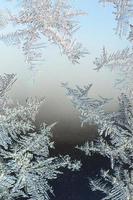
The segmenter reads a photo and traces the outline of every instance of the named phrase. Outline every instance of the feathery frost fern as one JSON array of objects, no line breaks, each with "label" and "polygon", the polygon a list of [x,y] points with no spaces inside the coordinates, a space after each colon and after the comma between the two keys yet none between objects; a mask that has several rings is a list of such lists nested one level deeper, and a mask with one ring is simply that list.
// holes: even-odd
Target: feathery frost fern
[{"label": "feathery frost fern", "polygon": [[118,33],[120,37],[127,34],[127,30],[129,30],[129,26],[131,22],[130,22],[133,18],[133,0],[99,0],[99,2],[105,4],[103,5],[108,4],[114,5],[113,6],[115,10],[113,13],[115,16],[115,20],[117,21],[117,25],[115,29],[116,31],[116,33]]},{"label": "feathery frost fern", "polygon": [[73,34],[79,27],[78,23],[73,20],[77,16],[84,15],[85,13],[78,11],[73,10],[71,6],[68,1],[64,0],[28,0],[30,1],[24,0],[19,1],[19,6],[16,13],[9,12],[9,23],[14,24],[17,30],[13,32],[6,35],[6,34],[1,35],[0,38],[3,41],[9,44],[13,44],[21,46],[23,50],[25,57],[26,62],[29,63],[31,69],[35,67],[39,62],[43,61],[42,56],[43,49],[47,48],[45,42],[44,44],[44,39],[47,39],[52,45],[53,43],[60,48],[62,54],[65,54],[72,63],[78,63],[80,58],[85,54],[86,54],[86,50],[82,48],[82,45],[73,38]]},{"label": "feathery frost fern", "polygon": [[[96,66],[95,70],[99,70],[103,67],[108,67],[112,69],[117,68],[120,70],[120,76],[125,75],[116,80],[118,84],[124,83],[126,90],[122,91],[118,99],[119,103],[119,111],[111,113],[106,113],[104,107],[111,99],[100,97],[96,99],[89,97],[88,93],[93,84],[91,84],[82,88],[78,86],[74,89],[70,88],[66,82],[61,85],[67,90],[67,95],[71,97],[71,100],[74,106],[79,112],[82,126],[86,123],[97,125],[98,135],[94,141],[88,141],[82,146],[77,148],[85,152],[86,155],[91,156],[94,154],[99,154],[109,159],[110,163],[110,167],[107,171],[102,169],[100,175],[90,180],[90,186],[93,191],[101,191],[104,195],[103,200],[133,200],[133,90],[128,86],[132,86],[133,66],[133,51],[129,48],[109,54],[105,48],[103,48],[102,56],[96,58],[94,62]],[[44,122],[40,128],[36,127],[35,122],[35,117],[43,100],[31,99],[27,99],[25,107],[19,104],[15,107],[10,105],[6,93],[11,87],[15,80],[15,75],[11,75],[5,74],[5,76],[0,76],[0,102],[1,106],[0,115],[0,199],[5,200],[23,199],[34,200],[49,200],[49,193],[53,193],[53,189],[49,184],[49,180],[58,178],[56,176],[62,172],[58,171],[60,167],[67,167],[73,170],[78,170],[80,167],[80,162],[72,162],[69,156],[61,157],[50,157],[49,152],[49,148],[53,148],[54,144],[50,141],[52,136],[51,129],[55,124],[47,126]],[[0,39],[8,43],[17,44],[21,45],[25,56],[26,61],[30,64],[31,68],[36,67],[36,62],[41,61],[42,49],[46,46],[42,40],[43,35],[46,39],[52,43],[58,45],[62,53],[66,55],[73,63],[77,63],[81,57],[87,52],[82,49],[81,44],[75,41],[72,36],[79,26],[72,19],[78,15],[82,15],[82,12],[73,11],[67,1],[63,0],[21,0],[18,12],[14,15],[10,13],[8,16],[8,22],[4,23],[4,15],[0,16],[0,23],[4,25],[9,22],[13,23],[16,27],[16,31],[5,35],[1,35]],[[113,4],[117,23],[116,32],[121,36],[127,33],[129,26],[130,28],[128,39],[132,44],[133,38],[133,28],[130,24],[130,20],[133,16],[133,0],[100,0],[100,2]]]},{"label": "feathery frost fern", "polygon": [[0,98],[1,102],[0,119],[0,199],[3,200],[26,199],[29,200],[49,200],[49,193],[53,193],[53,189],[49,184],[49,180],[56,179],[59,173],[60,174],[59,168],[66,167],[72,170],[78,170],[80,167],[80,161],[74,161],[72,162],[69,156],[50,157],[49,152],[49,148],[54,148],[54,144],[51,140],[52,135],[51,130],[55,123],[49,126],[47,126],[44,122],[41,127],[37,128],[35,124],[35,117],[38,112],[39,108],[41,104],[44,100],[32,99],[31,98],[27,99],[25,107],[19,104],[15,106],[9,104],[7,95],[7,91],[9,90],[16,79],[14,74],[5,74],[4,76],[0,76]]},{"label": "feathery frost fern", "polygon": [[125,88],[131,87],[129,88],[133,87],[132,76],[133,78],[133,49],[127,48],[124,49],[120,51],[120,50],[117,51],[112,53],[108,53],[108,51],[103,46],[102,54],[98,57],[95,58],[94,65],[96,65],[95,70],[99,71],[101,68],[106,67],[104,68],[109,68],[110,70],[114,70],[118,73],[118,77],[115,81],[115,86],[120,87],[118,88],[127,87]]},{"label": "feathery frost fern", "polygon": [[99,99],[95,99],[88,97],[88,93],[91,87],[91,84],[81,89],[78,85],[75,89],[71,89],[66,83],[62,86],[65,87],[67,91],[67,95],[70,96],[72,102],[74,106],[79,112],[82,125],[86,123],[93,124],[97,125],[98,131],[98,136],[96,140],[87,142],[82,146],[77,148],[85,152],[85,154],[91,156],[94,154],[99,154],[106,157],[110,160],[110,168],[107,172],[103,170],[101,172],[101,178],[98,177],[95,179],[90,180],[90,184],[93,191],[99,190],[105,194],[103,200],[107,199],[112,200],[133,200],[133,92],[131,91],[127,92],[127,94],[122,93],[119,99],[119,112],[108,113],[104,111],[104,106],[111,100],[100,96]]}]

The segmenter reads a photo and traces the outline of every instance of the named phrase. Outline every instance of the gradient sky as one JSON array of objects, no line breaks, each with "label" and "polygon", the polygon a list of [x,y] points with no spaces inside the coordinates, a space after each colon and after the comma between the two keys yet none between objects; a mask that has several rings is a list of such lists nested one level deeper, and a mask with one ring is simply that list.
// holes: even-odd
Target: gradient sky
[{"label": "gradient sky", "polygon": [[[39,71],[36,75],[35,83],[33,83],[32,75],[24,61],[24,57],[22,51],[16,47],[7,46],[0,41],[0,73],[12,73],[12,72],[17,74],[18,80],[13,87],[11,95],[14,99],[18,99],[22,101],[28,96],[45,96],[47,101],[46,102],[46,106],[44,109],[46,118],[49,119],[49,115],[54,120],[58,120],[63,117],[68,118],[73,115],[74,111],[71,104],[68,99],[65,95],[64,89],[60,87],[60,82],[69,82],[73,86],[76,84],[83,86],[84,84],[93,83],[93,87],[90,94],[95,96],[100,95],[107,97],[114,97],[118,95],[118,91],[113,88],[114,73],[108,72],[110,71],[103,69],[100,73],[93,70],[94,67],[93,62],[94,58],[100,54],[102,49],[103,45],[110,51],[112,51],[124,48],[128,46],[128,43],[125,38],[120,39],[113,29],[116,27],[115,16],[112,14],[113,10],[113,6],[108,6],[104,7],[98,3],[98,0],[73,0],[73,6],[88,13],[88,15],[78,18],[80,24],[80,28],[75,35],[78,41],[82,43],[84,47],[88,49],[89,53],[90,54],[80,60],[80,64],[72,65],[65,55],[61,56],[58,47],[49,45],[44,51],[45,60],[43,64],[39,67]],[[0,0],[0,7],[6,7],[10,6],[13,2],[3,3],[6,1]],[[113,108],[111,105],[111,109],[115,109],[115,100],[113,103]],[[17,6],[14,8],[17,9]],[[7,32],[10,30],[6,30]]]}]

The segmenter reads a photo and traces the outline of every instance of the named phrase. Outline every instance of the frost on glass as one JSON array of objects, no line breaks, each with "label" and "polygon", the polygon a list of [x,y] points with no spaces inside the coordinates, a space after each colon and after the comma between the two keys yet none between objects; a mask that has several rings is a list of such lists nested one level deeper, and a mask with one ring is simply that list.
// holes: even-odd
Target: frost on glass
[{"label": "frost on glass", "polygon": [[8,12],[4,10],[0,9],[0,29],[2,29],[6,26],[7,26],[9,18],[8,19],[9,15],[8,17]]},{"label": "frost on glass", "polygon": [[102,52],[100,56],[95,58],[94,62],[93,62],[95,66],[95,70],[99,71],[100,70],[103,68],[107,68],[111,70],[112,71],[113,69],[116,73],[117,71],[117,77],[115,81],[115,86],[119,87],[120,88],[125,87],[123,88],[133,87],[133,83],[132,79],[133,75],[133,50],[130,48],[126,48],[122,50],[114,51],[116,52],[110,53],[108,51],[104,46]]},{"label": "frost on glass", "polygon": [[74,89],[70,88],[66,83],[62,85],[66,90],[68,95],[71,99],[74,106],[79,112],[82,125],[86,123],[93,124],[97,125],[98,133],[98,137],[93,141],[87,141],[82,147],[75,147],[85,152],[86,155],[91,156],[95,154],[99,154],[109,159],[110,163],[110,168],[106,171],[101,169],[101,176],[95,177],[94,179],[90,179],[90,186],[93,191],[100,191],[106,196],[101,199],[106,200],[133,200],[133,92],[129,90],[126,94],[122,93],[118,100],[119,100],[119,111],[117,112],[109,113],[105,112],[104,105],[108,103],[111,100],[100,96],[98,99],[94,99],[88,96],[88,93],[91,87],[91,85],[81,88],[78,86]]},{"label": "frost on glass", "polygon": [[118,33],[120,37],[127,34],[127,32],[129,28],[129,26],[133,18],[133,0],[99,0],[99,2],[105,4],[103,5],[109,4],[113,5],[114,9],[114,10],[113,14],[115,15],[115,19],[117,23],[117,25],[115,29],[116,31],[116,33]]},{"label": "frost on glass", "polygon": [[40,105],[44,102],[44,99],[36,99],[28,98],[26,101],[26,105],[24,106],[17,103],[17,106],[9,105],[7,93],[16,79],[16,76],[13,74],[6,74],[0,77],[0,100],[1,104],[0,117],[0,199],[5,200],[25,199],[30,200],[49,200],[49,194],[52,193],[53,195],[53,189],[49,184],[49,180],[56,179],[58,175],[62,173],[58,168],[66,167],[72,170],[79,170],[80,166],[80,161],[72,161],[68,155],[64,156],[54,157],[50,157],[49,149],[54,147],[54,143],[55,142],[51,141],[52,135],[51,130],[55,124],[49,125],[49,126],[44,123],[39,127],[36,125],[35,120],[36,114],[38,113]]},{"label": "frost on glass", "polygon": [[[88,96],[89,91],[93,85],[91,84],[82,88],[77,85],[75,89],[70,88],[66,82],[62,84],[66,90],[67,96],[69,96],[74,106],[79,112],[82,127],[86,123],[96,125],[98,134],[97,138],[93,141],[87,141],[84,145],[75,147],[85,152],[86,156],[93,156],[94,154],[98,154],[102,156],[107,158],[110,162],[110,167],[107,171],[102,169],[99,177],[99,173],[95,178],[89,178],[90,188],[91,186],[92,191],[100,191],[104,195],[103,200],[133,200],[133,91],[132,89],[133,83],[132,79],[133,75],[133,53],[132,49],[128,48],[110,53],[104,47],[101,55],[95,58],[94,62],[95,68],[98,71],[104,67],[112,70],[116,70],[119,74],[119,78],[116,78],[116,83],[120,90],[121,94],[118,99],[119,105],[119,110],[111,113],[105,112],[105,105],[112,100],[110,99],[99,96],[99,98],[95,99]],[[132,25],[131,30],[129,34],[129,41],[132,42]]]},{"label": "frost on glass", "polygon": [[0,35],[0,39],[7,43],[21,46],[24,53],[26,62],[30,64],[30,68],[33,68],[43,60],[42,55],[43,49],[45,49],[47,45],[45,42],[49,41],[51,45],[54,44],[58,46],[61,52],[61,54],[65,54],[68,58],[73,64],[78,63],[80,58],[86,54],[86,50],[82,48],[82,45],[73,37],[73,33],[79,28],[79,23],[75,19],[76,16],[84,15],[85,13],[78,11],[74,10],[70,5],[68,0],[23,0],[19,2],[19,6],[16,13],[9,12],[9,22],[15,26],[16,31],[6,34]]}]

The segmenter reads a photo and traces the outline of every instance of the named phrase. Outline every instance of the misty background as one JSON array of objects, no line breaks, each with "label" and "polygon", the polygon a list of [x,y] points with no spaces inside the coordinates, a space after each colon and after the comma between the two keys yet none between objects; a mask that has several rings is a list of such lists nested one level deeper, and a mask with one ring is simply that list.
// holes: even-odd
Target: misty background
[{"label": "misty background", "polygon": [[[65,89],[61,87],[61,82],[68,82],[70,86],[74,87],[76,85],[82,86],[90,83],[94,84],[89,94],[93,97],[100,95],[104,97],[113,97],[113,101],[105,108],[109,111],[117,110],[117,98],[119,91],[114,88],[113,84],[116,76],[114,72],[104,69],[99,72],[93,70],[95,66],[93,64],[94,58],[99,56],[104,45],[110,52],[127,47],[128,43],[125,38],[120,39],[113,29],[116,27],[115,17],[112,15],[113,10],[112,6],[103,7],[97,0],[90,1],[86,0],[73,0],[73,6],[79,10],[83,10],[89,14],[77,18],[80,24],[80,28],[75,35],[76,39],[83,44],[83,45],[88,51],[90,53],[80,60],[80,64],[72,65],[66,56],[60,54],[60,49],[56,46],[46,42],[46,47],[44,50],[44,57],[45,61],[40,65],[39,65],[35,74],[28,70],[28,66],[25,62],[22,50],[14,46],[7,46],[0,41],[0,74],[7,73],[15,73],[17,77],[17,80],[9,93],[10,97],[15,101],[20,101],[20,103],[24,103],[27,97],[45,97],[46,101],[41,107],[40,111],[37,117],[37,122],[40,123],[44,121],[49,124],[56,121],[58,122],[53,132],[55,141],[63,144],[65,143],[74,144],[82,142],[89,138],[95,137],[96,133],[96,128],[92,126],[86,126],[82,128],[80,126],[80,122],[77,111],[73,107],[69,99],[65,94]],[[0,1],[0,6],[8,8],[11,4],[11,2]],[[10,29],[5,31],[10,33]]]}]

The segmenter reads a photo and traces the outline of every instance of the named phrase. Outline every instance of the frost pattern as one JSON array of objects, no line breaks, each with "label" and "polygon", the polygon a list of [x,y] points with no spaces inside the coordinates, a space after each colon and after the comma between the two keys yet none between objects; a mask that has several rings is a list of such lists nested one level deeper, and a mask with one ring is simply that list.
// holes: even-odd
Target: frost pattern
[{"label": "frost pattern", "polygon": [[131,0],[99,0],[99,2],[103,3],[105,5],[107,3],[112,4],[115,10],[113,13],[115,15],[115,19],[117,22],[116,33],[118,33],[121,38],[122,35],[126,35],[128,28],[129,30],[130,21],[130,17],[132,20],[133,16],[133,1]]},{"label": "frost pattern", "polygon": [[19,2],[20,8],[18,12],[14,16],[11,12],[9,21],[15,26],[17,30],[13,32],[6,35],[1,35],[0,39],[9,44],[13,44],[21,46],[23,50],[25,57],[26,62],[29,63],[30,67],[33,68],[42,61],[43,61],[42,56],[43,49],[46,48],[46,44],[44,43],[44,39],[46,39],[52,44],[56,44],[60,48],[61,54],[65,54],[72,63],[78,63],[80,58],[87,53],[85,49],[83,49],[81,43],[77,42],[73,37],[73,34],[79,27],[78,23],[74,20],[75,16],[84,15],[83,12],[73,10],[69,4],[67,0],[23,0]]},{"label": "frost pattern", "polygon": [[[53,189],[49,184],[49,180],[56,179],[58,175],[62,173],[58,168],[66,167],[72,170],[79,170],[80,166],[80,161],[72,161],[68,155],[64,156],[54,157],[50,157],[49,149],[54,147],[54,142],[51,141],[52,135],[51,130],[55,124],[49,125],[49,126],[44,123],[39,127],[36,126],[35,119],[37,113],[38,113],[40,105],[44,102],[44,99],[34,99],[30,98],[26,100],[26,105],[24,106],[18,103],[17,106],[11,106],[7,104],[1,108],[0,115],[0,199],[5,200],[23,199],[32,200],[49,200],[49,194],[52,193],[53,195]],[[4,98],[5,95],[7,99],[8,98],[6,94],[16,79],[14,74],[5,74],[4,76],[0,76],[0,99]]]},{"label": "frost pattern", "polygon": [[3,9],[0,9],[0,29],[2,29],[6,27],[9,21],[9,15],[7,11]]},{"label": "frost pattern", "polygon": [[71,89],[66,83],[62,85],[66,89],[68,97],[69,95],[75,108],[77,108],[79,112],[82,125],[85,123],[94,124],[98,127],[98,136],[96,140],[92,141],[88,141],[82,146],[77,148],[85,152],[86,155],[91,156],[94,154],[99,154],[109,159],[110,163],[110,169],[107,171],[101,169],[101,176],[90,180],[90,185],[93,191],[101,191],[105,196],[103,200],[133,200],[133,91],[128,91],[125,95],[123,92],[119,98],[119,112],[108,113],[104,111],[104,105],[110,101],[110,99],[99,97],[99,99],[94,99],[87,96],[88,92],[92,85],[86,86],[84,88],[76,87],[76,89]]},{"label": "frost pattern", "polygon": [[88,93],[92,86],[92,84],[88,85],[89,86],[84,86],[84,88],[81,88],[78,86],[77,85],[75,89],[71,89],[66,82],[61,85],[67,90],[67,95],[70,96],[72,102],[75,108],[79,111],[80,115],[81,123],[82,126],[86,123],[98,125],[99,129],[98,129],[100,136],[106,129],[106,135],[110,134],[111,129],[112,125],[112,121],[109,120],[109,118],[111,114],[108,116],[105,114],[104,109],[105,104],[106,104],[112,99],[105,98],[100,96],[99,99],[96,99],[88,97]]},{"label": "frost pattern", "polygon": [[108,53],[104,46],[102,52],[100,56],[95,58],[94,65],[96,65],[95,70],[99,71],[101,69],[104,67],[109,68],[111,71],[114,70],[118,73],[118,77],[115,82],[115,84],[116,86],[121,88],[124,87],[133,87],[132,81],[133,73],[133,50],[129,48],[126,48],[122,50],[118,50],[118,51],[112,53]]}]

